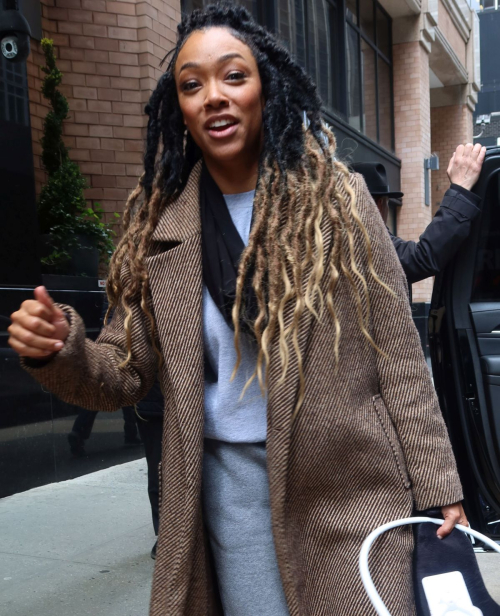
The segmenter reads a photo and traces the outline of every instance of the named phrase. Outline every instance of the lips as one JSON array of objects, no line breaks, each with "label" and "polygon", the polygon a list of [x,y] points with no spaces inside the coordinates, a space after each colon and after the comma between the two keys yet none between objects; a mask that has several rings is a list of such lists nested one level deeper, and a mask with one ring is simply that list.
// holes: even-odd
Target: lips
[{"label": "lips", "polygon": [[212,117],[205,123],[205,127],[211,137],[219,139],[227,137],[233,134],[237,130],[238,120],[232,116],[226,115],[222,115],[220,116]]}]

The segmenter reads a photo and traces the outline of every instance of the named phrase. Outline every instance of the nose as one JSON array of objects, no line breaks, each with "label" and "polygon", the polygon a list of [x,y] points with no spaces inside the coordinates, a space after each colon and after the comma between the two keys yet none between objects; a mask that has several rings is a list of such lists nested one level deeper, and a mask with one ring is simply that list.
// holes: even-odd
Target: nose
[{"label": "nose", "polygon": [[212,108],[216,109],[227,106],[229,101],[221,89],[219,84],[217,80],[211,80],[208,84],[205,101],[204,104],[205,108]]}]

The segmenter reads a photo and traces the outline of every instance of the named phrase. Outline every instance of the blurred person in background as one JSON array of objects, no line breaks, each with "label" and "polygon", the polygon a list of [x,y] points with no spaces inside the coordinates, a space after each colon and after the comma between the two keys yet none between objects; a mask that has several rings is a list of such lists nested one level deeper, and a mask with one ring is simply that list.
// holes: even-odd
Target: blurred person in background
[{"label": "blurred person in background", "polygon": [[[453,257],[470,232],[473,220],[480,214],[481,198],[471,192],[479,177],[487,149],[479,144],[469,144],[458,146],[449,163],[447,172],[451,185],[445,194],[438,210],[430,223],[420,237],[418,242],[404,240],[390,232],[391,239],[406,276],[411,298],[411,285],[424,279],[439,274]],[[404,193],[390,190],[386,170],[383,164],[374,162],[351,163],[351,168],[362,175],[386,225],[389,217],[389,199],[403,199]]]}]

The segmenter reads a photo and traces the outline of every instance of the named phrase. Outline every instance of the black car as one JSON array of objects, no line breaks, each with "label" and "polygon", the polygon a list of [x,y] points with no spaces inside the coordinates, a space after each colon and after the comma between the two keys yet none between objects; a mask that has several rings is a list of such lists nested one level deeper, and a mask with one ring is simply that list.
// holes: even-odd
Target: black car
[{"label": "black car", "polygon": [[471,525],[481,532],[493,536],[500,536],[500,147],[489,147],[480,178],[473,191],[483,198],[482,214],[474,223],[471,234],[453,261],[435,280],[429,320],[429,341],[434,381],[444,416],[449,430],[465,492],[465,507]]}]

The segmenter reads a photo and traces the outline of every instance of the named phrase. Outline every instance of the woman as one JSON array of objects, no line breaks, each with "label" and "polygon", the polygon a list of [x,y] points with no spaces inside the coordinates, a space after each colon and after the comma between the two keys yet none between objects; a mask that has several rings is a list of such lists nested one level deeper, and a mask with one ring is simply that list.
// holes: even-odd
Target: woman
[{"label": "woman", "polygon": [[[178,43],[150,101],[145,171],[124,215],[125,232],[112,261],[107,293],[116,312],[96,343],[85,339],[81,318],[68,306],[54,306],[43,287],[12,316],[10,343],[33,376],[63,399],[91,408],[112,410],[135,403],[150,389],[158,369],[165,398],[159,539],[151,602],[152,616],[224,614],[231,616],[373,614],[356,570],[361,542],[377,525],[436,505],[448,520],[437,532],[444,537],[464,515],[460,502],[462,495],[452,451],[410,313],[404,277],[383,223],[361,177],[350,174],[335,158],[334,135],[321,123],[321,104],[313,84],[285,50],[241,8],[223,3],[191,14],[178,27]],[[412,534],[400,529],[378,541],[372,560],[375,580],[393,616],[414,614],[411,578]]]}]

